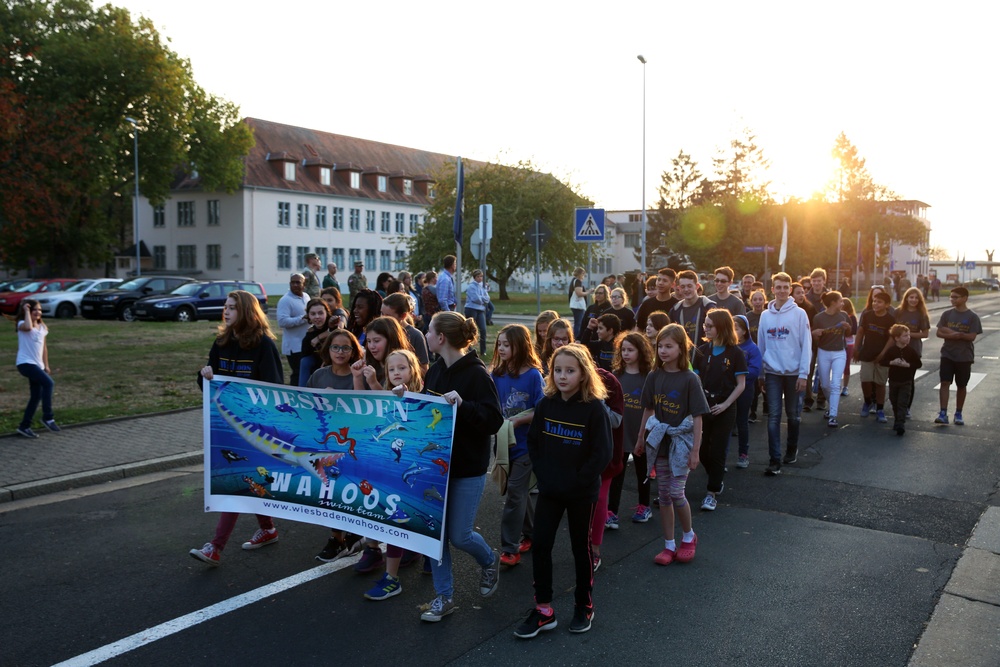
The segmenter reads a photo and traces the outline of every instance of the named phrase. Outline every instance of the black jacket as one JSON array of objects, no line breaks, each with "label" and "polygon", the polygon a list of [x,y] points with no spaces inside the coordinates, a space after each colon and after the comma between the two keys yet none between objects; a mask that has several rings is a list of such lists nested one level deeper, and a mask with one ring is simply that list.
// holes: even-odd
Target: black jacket
[{"label": "black jacket", "polygon": [[473,349],[449,367],[440,359],[429,368],[424,383],[424,393],[440,396],[450,391],[456,391],[463,400],[456,413],[455,431],[451,457],[450,476],[457,478],[474,477],[485,475],[489,466],[491,438],[501,427],[503,420],[498,394],[494,383],[485,366]]},{"label": "black jacket", "polygon": [[537,404],[527,437],[528,451],[538,483],[539,492],[554,497],[569,499],[585,499],[596,503],[601,485],[601,474],[611,460],[613,444],[609,418],[601,401],[595,399],[588,402],[581,401],[579,393],[566,402],[558,395],[551,397],[545,397]]},{"label": "black jacket", "polygon": [[[235,339],[231,338],[228,344],[221,346],[216,341],[210,350],[208,364],[213,370],[213,375],[224,376],[232,376],[278,384],[284,384],[280,354],[275,344],[270,338],[263,336],[258,346],[250,350],[241,348]],[[203,378],[199,372],[197,379],[199,388],[203,386]]]}]

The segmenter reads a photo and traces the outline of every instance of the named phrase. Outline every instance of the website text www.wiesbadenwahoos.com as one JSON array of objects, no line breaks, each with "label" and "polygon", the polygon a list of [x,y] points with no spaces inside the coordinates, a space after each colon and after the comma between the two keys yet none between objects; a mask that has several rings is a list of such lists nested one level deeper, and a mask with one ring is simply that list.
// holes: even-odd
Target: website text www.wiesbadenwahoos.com
[{"label": "website text www.wiesbadenwahoos.com", "polygon": [[369,534],[376,532],[399,538],[408,539],[409,533],[381,524],[372,522],[360,517],[322,509],[282,503],[264,502],[264,508],[275,509],[289,512],[340,520],[347,524],[355,526],[360,530],[364,530]]}]

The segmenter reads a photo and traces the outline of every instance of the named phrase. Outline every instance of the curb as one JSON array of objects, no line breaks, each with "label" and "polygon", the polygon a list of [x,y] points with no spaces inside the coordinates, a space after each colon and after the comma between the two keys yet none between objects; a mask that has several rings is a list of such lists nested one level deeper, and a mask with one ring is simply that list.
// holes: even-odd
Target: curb
[{"label": "curb", "polygon": [[201,464],[204,460],[203,450],[198,451],[179,454],[77,473],[19,484],[0,488],[0,504],[54,493],[143,475],[156,472],[160,472],[188,465]]}]

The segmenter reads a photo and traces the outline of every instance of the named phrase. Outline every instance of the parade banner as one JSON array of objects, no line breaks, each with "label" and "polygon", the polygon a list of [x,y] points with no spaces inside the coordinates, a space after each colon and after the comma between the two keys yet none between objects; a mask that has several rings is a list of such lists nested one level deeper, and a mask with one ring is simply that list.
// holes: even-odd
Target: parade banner
[{"label": "parade banner", "polygon": [[342,391],[299,388],[229,377],[220,377],[204,382],[205,511],[252,513],[318,524],[376,539],[436,558],[441,558],[455,414],[455,409],[442,398],[406,392],[401,399],[386,391]]}]

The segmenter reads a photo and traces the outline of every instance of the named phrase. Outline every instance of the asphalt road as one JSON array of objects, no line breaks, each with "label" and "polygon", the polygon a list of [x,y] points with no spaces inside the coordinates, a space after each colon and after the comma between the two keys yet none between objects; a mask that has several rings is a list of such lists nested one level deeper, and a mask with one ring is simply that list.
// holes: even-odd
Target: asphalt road
[{"label": "asphalt road", "polygon": [[[311,560],[327,538],[323,527],[282,521],[280,544],[245,553],[238,546],[257,527],[251,517],[241,518],[221,568],[209,569],[186,555],[211,537],[217,516],[202,513],[202,476],[193,468],[165,478],[141,478],[117,490],[54,504],[13,504],[0,514],[2,552],[0,665],[94,664],[105,657],[109,665],[251,664],[263,661],[285,664],[546,665],[825,665],[906,666],[979,516],[996,501],[1000,451],[996,446],[1000,314],[985,319],[974,370],[987,374],[966,400],[966,426],[934,426],[939,342],[933,339],[925,346],[924,364],[929,373],[918,380],[913,420],[902,439],[872,418],[860,420],[857,377],[842,408],[841,429],[828,429],[819,413],[805,414],[798,464],[784,467],[781,478],[765,478],[766,438],[764,422],[752,425],[750,470],[731,466],[717,512],[695,514],[700,548],[693,564],[656,567],[651,560],[662,544],[656,517],[648,524],[628,523],[605,536],[604,564],[595,581],[596,615],[591,633],[573,636],[566,629],[572,613],[572,566],[564,531],[555,553],[558,629],[525,642],[511,634],[531,606],[531,558],[502,574],[498,593],[487,601],[478,596],[478,570],[464,553],[456,555],[457,612],[436,625],[419,622],[418,606],[434,597],[430,580],[415,568],[403,571],[404,594],[384,602],[368,602],[361,596],[376,578]],[[502,500],[489,484],[477,519],[487,540],[496,546]],[[698,507],[706,478],[699,468],[688,483],[688,498]],[[981,317],[1000,311],[1000,297],[977,302]],[[634,477],[628,472],[623,505],[635,504]]]}]

